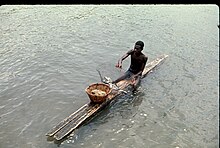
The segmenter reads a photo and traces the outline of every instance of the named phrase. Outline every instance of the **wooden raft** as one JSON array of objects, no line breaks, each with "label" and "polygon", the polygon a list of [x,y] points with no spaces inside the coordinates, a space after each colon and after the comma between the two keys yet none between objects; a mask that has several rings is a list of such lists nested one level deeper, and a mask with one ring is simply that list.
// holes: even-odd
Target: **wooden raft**
[{"label": "wooden raft", "polygon": [[[61,140],[62,139],[72,132],[90,118],[96,114],[100,111],[107,105],[115,98],[123,92],[120,91],[112,91],[108,96],[107,100],[104,102],[100,104],[97,104],[90,102],[84,105],[76,111],[62,121],[57,125],[50,130],[46,135],[54,138],[57,140]],[[151,62],[146,65],[144,70],[142,74],[142,78],[144,78],[147,74],[164,60],[169,55],[162,55],[160,56]],[[131,83],[131,81],[129,80],[123,80],[119,82],[118,81],[117,86],[122,90],[123,90],[128,87]]]}]

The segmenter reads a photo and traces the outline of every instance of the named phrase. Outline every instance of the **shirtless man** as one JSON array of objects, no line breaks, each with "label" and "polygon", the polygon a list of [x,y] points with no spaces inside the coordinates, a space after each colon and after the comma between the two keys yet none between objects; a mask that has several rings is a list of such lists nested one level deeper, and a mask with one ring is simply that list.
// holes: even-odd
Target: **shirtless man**
[{"label": "shirtless man", "polygon": [[143,50],[144,44],[142,41],[137,41],[135,44],[134,49],[129,50],[128,52],[119,59],[117,65],[116,63],[116,67],[121,68],[122,68],[122,61],[126,59],[129,56],[131,56],[131,61],[129,69],[120,77],[111,83],[115,83],[114,84],[122,80],[133,77],[137,81],[134,81],[133,85],[135,90],[139,82],[143,71],[145,67],[146,63],[148,59],[148,57],[144,55],[141,51]]}]

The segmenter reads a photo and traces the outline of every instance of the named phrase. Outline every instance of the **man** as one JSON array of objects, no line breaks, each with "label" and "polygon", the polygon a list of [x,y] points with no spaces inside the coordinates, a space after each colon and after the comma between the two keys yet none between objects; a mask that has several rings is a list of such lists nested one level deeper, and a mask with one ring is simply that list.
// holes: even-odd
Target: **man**
[{"label": "man", "polygon": [[122,68],[122,61],[126,59],[129,56],[131,56],[131,61],[129,69],[120,77],[116,80],[111,83],[115,83],[114,84],[122,80],[133,77],[137,81],[134,81],[133,85],[135,90],[139,82],[143,71],[145,67],[146,63],[148,59],[148,57],[144,55],[141,51],[143,50],[144,44],[142,41],[137,41],[135,44],[134,49],[129,50],[128,52],[119,59],[117,65],[116,63],[116,67],[121,68]]}]

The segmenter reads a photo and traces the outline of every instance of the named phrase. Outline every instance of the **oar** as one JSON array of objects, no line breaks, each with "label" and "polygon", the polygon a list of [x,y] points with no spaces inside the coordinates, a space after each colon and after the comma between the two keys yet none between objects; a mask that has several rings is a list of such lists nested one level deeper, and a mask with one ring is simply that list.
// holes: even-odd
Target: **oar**
[{"label": "oar", "polygon": [[105,83],[103,81],[103,77],[101,75],[100,71],[97,69],[96,69],[100,77],[101,81],[101,82]]}]

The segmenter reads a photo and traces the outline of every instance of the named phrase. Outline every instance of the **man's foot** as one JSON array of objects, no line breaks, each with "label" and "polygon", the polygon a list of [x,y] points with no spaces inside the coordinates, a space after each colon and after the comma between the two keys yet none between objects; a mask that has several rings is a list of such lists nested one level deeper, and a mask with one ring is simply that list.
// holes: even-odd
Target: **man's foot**
[{"label": "man's foot", "polygon": [[137,87],[138,89],[137,85],[132,85],[133,90],[132,91],[133,93],[137,92]]}]

